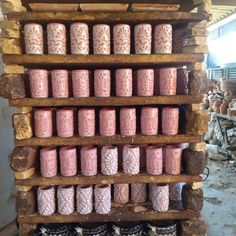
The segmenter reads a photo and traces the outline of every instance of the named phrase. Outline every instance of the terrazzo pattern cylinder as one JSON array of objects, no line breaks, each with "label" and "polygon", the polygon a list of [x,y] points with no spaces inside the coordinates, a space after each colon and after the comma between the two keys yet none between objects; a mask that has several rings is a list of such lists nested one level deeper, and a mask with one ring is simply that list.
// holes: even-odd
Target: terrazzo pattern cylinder
[{"label": "terrazzo pattern cylinder", "polygon": [[56,148],[45,147],[47,148],[42,148],[40,151],[40,166],[41,176],[44,177],[52,177],[57,175],[57,153]]},{"label": "terrazzo pattern cylinder", "polygon": [[175,95],[176,95],[177,87],[177,69],[175,68],[161,68],[159,71],[159,83],[160,95],[166,96]]},{"label": "terrazzo pattern cylinder", "polygon": [[120,111],[120,134],[123,136],[131,136],[136,135],[136,109],[134,108],[121,108]]},{"label": "terrazzo pattern cylinder", "polygon": [[78,130],[79,136],[84,137],[91,137],[95,135],[95,109],[91,108],[81,108],[83,109],[79,109],[78,114]]},{"label": "terrazzo pattern cylinder", "polygon": [[88,70],[72,70],[72,78],[73,92],[73,96],[77,98],[82,97],[89,97],[90,95],[90,75]]},{"label": "terrazzo pattern cylinder", "polygon": [[120,204],[125,204],[129,202],[129,184],[114,184],[114,202]]},{"label": "terrazzo pattern cylinder", "polygon": [[117,174],[118,170],[118,151],[117,147],[113,146],[103,146],[101,152],[101,170],[102,174],[107,175],[113,175]]},{"label": "terrazzo pattern cylinder", "polygon": [[95,147],[84,147],[82,148],[81,149],[81,154],[80,158],[81,164],[81,174],[84,176],[95,176],[97,173],[97,148]]},{"label": "terrazzo pattern cylinder", "polygon": [[116,90],[116,96],[121,97],[128,97],[132,96],[132,88],[133,84],[132,79],[133,81],[132,74],[132,69],[117,69],[115,72]]},{"label": "terrazzo pattern cylinder", "polygon": [[132,183],[131,186],[131,199],[133,203],[138,203],[136,204],[143,203],[147,200],[147,184],[145,183]]},{"label": "terrazzo pattern cylinder", "polygon": [[116,110],[113,108],[104,108],[100,110],[99,115],[99,132],[101,136],[112,136],[116,134]]},{"label": "terrazzo pattern cylinder", "polygon": [[137,95],[140,96],[153,96],[154,92],[154,70],[152,69],[141,69],[137,70]]},{"label": "terrazzo pattern cylinder", "polygon": [[68,71],[66,70],[53,70],[51,71],[52,89],[52,93],[53,97],[58,98],[65,98],[69,97],[69,92],[68,75]]},{"label": "terrazzo pattern cylinder", "polygon": [[125,174],[131,175],[135,175],[139,173],[140,169],[140,150],[138,146],[134,145],[126,145],[128,146],[124,146],[123,151],[123,170]]},{"label": "terrazzo pattern cylinder", "polygon": [[76,202],[77,210],[78,214],[87,215],[85,214],[90,214],[93,210],[93,186],[91,185],[87,185],[83,186],[77,186],[76,193]]},{"label": "terrazzo pattern cylinder", "polygon": [[178,134],[179,124],[179,108],[168,107],[164,107],[162,110],[162,133],[166,135],[174,135]]},{"label": "terrazzo pattern cylinder", "polygon": [[110,70],[100,69],[102,70],[95,70],[94,73],[94,93],[95,97],[110,97],[111,89],[111,75]]},{"label": "terrazzo pattern cylinder", "polygon": [[96,185],[95,188],[94,192],[95,198],[95,211],[99,214],[107,214],[110,212],[111,208],[111,186],[106,184],[102,185]]},{"label": "terrazzo pattern cylinder", "polygon": [[145,107],[141,108],[141,134],[148,135],[157,135],[158,131],[158,108],[154,107]]},{"label": "terrazzo pattern cylinder", "polygon": [[162,174],[163,164],[163,152],[162,147],[154,146],[149,146],[146,150],[146,170],[148,174],[155,175],[160,175]]},{"label": "terrazzo pattern cylinder", "polygon": [[164,157],[165,163],[165,171],[167,174],[174,175],[179,175],[181,171],[181,166],[182,152],[182,148],[181,148],[177,146],[167,146],[165,149],[165,159]]},{"label": "terrazzo pattern cylinder", "polygon": [[153,184],[152,191],[152,205],[154,210],[159,212],[163,212],[168,211],[169,207],[169,185],[165,184]]}]

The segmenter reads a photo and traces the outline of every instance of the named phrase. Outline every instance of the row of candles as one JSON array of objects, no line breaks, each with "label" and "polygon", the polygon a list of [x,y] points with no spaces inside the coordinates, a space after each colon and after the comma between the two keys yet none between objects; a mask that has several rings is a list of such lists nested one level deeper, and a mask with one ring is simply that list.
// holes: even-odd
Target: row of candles
[{"label": "row of candles", "polygon": [[[146,146],[144,155],[140,147],[136,145],[127,145],[123,147],[122,154],[122,162],[123,172],[128,175],[134,175],[139,174],[141,167],[146,166],[146,173],[153,175],[161,175],[164,169],[165,173],[172,175],[178,175],[181,171],[182,148],[178,146],[166,146],[165,148],[160,146]],[[60,174],[63,176],[75,176],[78,172],[78,159],[80,159],[80,173],[84,176],[95,176],[98,172],[98,163],[101,164],[101,174],[110,176],[118,174],[118,146],[103,146],[101,149],[101,162],[98,161],[98,152],[97,147],[92,146],[90,147],[82,147],[80,150],[80,158],[78,158],[76,147],[72,147],[61,147],[59,151],[60,169]],[[56,148],[53,147],[40,149],[40,165],[41,175],[44,177],[52,177],[57,175],[58,171],[58,161]],[[146,160],[142,157],[146,155]]]},{"label": "row of candles", "polygon": [[[176,95],[177,91],[180,94],[186,94],[188,83],[188,73],[186,69],[179,69],[177,74],[177,68],[162,68],[154,70],[155,69],[139,69],[135,71],[129,68],[123,69],[115,69],[115,95],[121,97],[130,97],[135,93],[139,96],[153,96],[154,94],[167,95]],[[95,97],[111,97],[111,71],[106,69],[100,69],[94,71],[93,79],[91,78],[91,74],[89,70],[72,70],[71,76],[72,84],[73,96],[77,98],[82,97],[89,97],[93,91],[91,88],[91,83],[93,80],[94,94]],[[47,98],[49,95],[49,80],[48,76],[49,72],[47,70],[37,69],[31,69],[29,72],[29,77],[31,97],[36,98]],[[51,73],[52,97],[59,98],[64,98],[69,97],[69,75],[68,70],[52,70]],[[135,91],[133,91],[135,86],[136,85]]]},{"label": "row of candles", "polygon": [[[133,203],[137,204],[146,202],[148,197],[152,204],[152,206],[155,211],[162,212],[168,211],[169,207],[169,200],[177,201],[181,201],[181,195],[183,183],[169,184],[157,184],[133,183],[131,186],[131,195],[129,188],[130,188],[129,184],[115,184],[112,186],[107,184],[91,186],[93,185],[77,186],[75,190],[75,186],[58,186],[57,192],[55,186],[47,187],[39,187],[37,193],[38,211],[40,215],[51,215],[55,213],[56,209],[56,197],[57,199],[57,203],[58,213],[64,215],[72,214],[75,210],[75,206],[74,202],[76,198],[76,212],[83,215],[90,214],[93,210],[93,205],[97,214],[109,214],[112,206],[111,201],[112,197],[111,192],[113,186],[114,198],[113,196],[114,202],[122,205],[128,203],[130,199]],[[147,192],[147,185],[148,187],[148,195]]]},{"label": "row of candles", "polygon": [[[63,108],[56,110],[56,124],[57,136],[65,138],[75,136],[75,112],[78,113],[78,135],[82,137],[90,137],[95,136],[96,125],[95,116],[95,108],[80,108],[77,112],[77,108]],[[34,122],[35,136],[39,138],[45,138],[53,136],[53,109],[38,109],[34,111]],[[146,135],[157,135],[159,126],[158,115],[160,108],[152,106],[154,107],[141,107],[141,134]],[[179,108],[175,107],[161,107],[162,126],[161,124],[162,134],[169,135],[174,135],[178,134],[179,122]],[[116,119],[116,108],[101,108],[99,111],[99,135],[104,136],[112,136],[116,134],[116,128],[117,124]],[[124,107],[119,110],[120,126],[120,134],[123,136],[131,136],[136,135],[136,108],[128,107]]]},{"label": "row of candles", "polygon": [[[70,50],[71,54],[86,55],[90,54],[89,40],[89,28],[87,24],[78,22],[70,25]],[[66,25],[59,23],[49,23],[47,26],[47,40],[48,54],[60,54],[65,55],[67,52],[67,48]],[[24,24],[24,30],[25,50],[27,54],[43,54],[45,50],[44,45],[43,27],[39,24],[32,23]],[[98,24],[93,26],[92,32],[93,50],[93,54],[103,55],[107,55],[111,54],[111,29],[110,25],[104,24]],[[153,52],[156,54],[168,54],[172,53],[172,25],[168,24],[159,24],[154,27],[154,34],[153,46],[154,44]],[[112,36],[113,40],[113,54],[131,54],[131,27],[127,24],[118,24],[113,27],[113,32]],[[134,27],[134,42],[135,54],[152,54],[152,25],[143,23],[144,24],[139,24]]]}]

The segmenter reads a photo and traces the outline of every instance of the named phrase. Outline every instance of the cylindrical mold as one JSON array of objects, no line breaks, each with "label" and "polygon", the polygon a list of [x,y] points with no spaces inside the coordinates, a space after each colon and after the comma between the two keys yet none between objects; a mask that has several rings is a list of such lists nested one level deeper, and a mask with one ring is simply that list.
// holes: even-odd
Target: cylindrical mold
[{"label": "cylindrical mold", "polygon": [[136,204],[143,203],[147,200],[147,188],[146,190],[147,184],[145,183],[132,183],[131,186],[131,199],[133,203],[138,203]]},{"label": "cylindrical mold", "polygon": [[167,184],[153,184],[152,191],[153,196],[152,199],[152,205],[154,210],[159,212],[163,212],[168,211],[169,207],[169,185]]},{"label": "cylindrical mold", "polygon": [[56,115],[57,133],[58,136],[61,137],[67,138],[68,137],[72,137],[74,134],[74,118],[73,109],[59,109],[58,111],[57,109]]},{"label": "cylindrical mold", "polygon": [[128,97],[132,96],[132,91],[133,91],[132,87],[133,87],[132,69],[117,69],[115,72],[116,90],[116,96],[123,97]]},{"label": "cylindrical mold", "polygon": [[114,184],[114,202],[120,204],[125,204],[129,202],[129,184]]},{"label": "cylindrical mold", "polygon": [[162,110],[162,133],[166,135],[174,135],[178,134],[179,122],[179,108],[165,107]]},{"label": "cylindrical mold", "polygon": [[82,148],[81,149],[81,154],[80,158],[81,166],[81,174],[84,176],[95,176],[97,173],[97,148],[95,147],[84,147]]},{"label": "cylindrical mold", "polygon": [[110,97],[111,89],[111,75],[110,70],[100,69],[102,70],[95,70],[94,73],[94,93],[95,97]]},{"label": "cylindrical mold", "polygon": [[95,211],[99,214],[107,214],[110,212],[111,208],[111,186],[107,184],[102,184],[104,185],[95,185],[94,196],[95,194]]},{"label": "cylindrical mold", "polygon": [[31,23],[29,23],[24,25],[24,34],[25,50],[26,54],[42,54],[44,53],[43,42],[43,27],[39,24]]},{"label": "cylindrical mold", "polygon": [[57,153],[56,148],[55,148],[45,147],[47,148],[42,148],[40,151],[40,168],[42,177],[52,177],[57,175]]},{"label": "cylindrical mold", "polygon": [[72,186],[58,186],[57,192],[58,208],[58,213],[64,215],[68,215],[73,213],[74,211],[74,187]]},{"label": "cylindrical mold", "polygon": [[157,135],[158,131],[158,108],[154,107],[143,107],[141,110],[141,134],[148,135]]},{"label": "cylindrical mold", "polygon": [[138,146],[134,145],[126,145],[128,146],[124,146],[123,151],[123,170],[125,174],[131,175],[135,175],[139,173],[140,169],[140,150]]},{"label": "cylindrical mold", "polygon": [[86,137],[90,137],[95,135],[95,109],[91,108],[80,108],[78,112],[78,130],[79,136]]},{"label": "cylindrical mold", "polygon": [[116,134],[116,110],[113,108],[104,108],[100,110],[99,115],[99,132],[101,136],[112,136]]},{"label": "cylindrical mold", "polygon": [[72,70],[72,78],[73,92],[73,96],[77,98],[82,97],[89,97],[90,95],[90,75],[88,70]]},{"label": "cylindrical mold", "polygon": [[131,48],[131,35],[130,26],[126,24],[118,24],[113,27],[113,46],[114,54],[130,54]]},{"label": "cylindrical mold", "polygon": [[62,176],[73,176],[77,174],[77,152],[75,147],[61,147],[60,150],[59,155],[60,153],[60,171]]},{"label": "cylindrical mold", "polygon": [[181,171],[181,166],[182,152],[182,148],[181,148],[177,146],[167,146],[165,149],[165,159],[164,157],[165,163],[165,171],[167,174],[174,175],[179,175]]},{"label": "cylindrical mold", "polygon": [[117,147],[113,146],[103,146],[101,152],[101,170],[102,174],[107,175],[113,175],[117,174],[118,170],[118,151]]},{"label": "cylindrical mold", "polygon": [[87,24],[78,22],[70,25],[70,38],[71,54],[86,55],[90,54],[89,53],[89,29]]},{"label": "cylindrical mold", "polygon": [[93,186],[91,185],[86,185],[84,186],[77,186],[76,193],[76,201],[77,211],[78,213],[83,215],[91,213],[93,209]]},{"label": "cylindrical mold", "polygon": [[68,76],[68,71],[66,70],[53,70],[51,71],[52,89],[52,93],[53,97],[58,98],[64,98],[69,97],[69,93]]},{"label": "cylindrical mold", "polygon": [[120,134],[123,136],[131,136],[136,135],[136,109],[134,108],[121,108],[120,111]]},{"label": "cylindrical mold", "polygon": [[176,95],[177,85],[177,69],[175,68],[161,68],[159,71],[159,85],[160,95],[167,96],[172,95]]},{"label": "cylindrical mold", "polygon": [[47,40],[48,50],[48,54],[58,54],[65,55],[66,53],[66,29],[65,25],[58,23],[49,23],[47,26]]},{"label": "cylindrical mold", "polygon": [[53,132],[52,119],[52,111],[49,109],[40,109],[34,111],[34,122],[35,132],[35,136],[39,138],[44,138],[51,137]]},{"label": "cylindrical mold", "polygon": [[154,70],[152,69],[141,69],[137,70],[137,95],[140,96],[153,96],[154,92]]},{"label": "cylindrical mold", "polygon": [[149,146],[146,150],[146,170],[148,174],[154,175],[158,175],[162,174],[163,166],[163,152],[162,147],[156,146]]}]

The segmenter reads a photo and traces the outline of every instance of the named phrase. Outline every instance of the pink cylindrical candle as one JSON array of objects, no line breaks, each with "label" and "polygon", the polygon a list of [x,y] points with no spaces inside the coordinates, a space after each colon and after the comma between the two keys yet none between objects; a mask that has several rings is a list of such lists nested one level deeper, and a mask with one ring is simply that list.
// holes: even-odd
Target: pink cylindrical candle
[{"label": "pink cylindrical candle", "polygon": [[113,108],[104,108],[100,110],[99,115],[99,132],[101,136],[112,136],[116,134],[116,110]]},{"label": "pink cylindrical candle", "polygon": [[114,184],[114,202],[120,204],[125,204],[129,202],[129,184]]},{"label": "pink cylindrical candle", "polygon": [[51,137],[53,132],[52,119],[52,111],[49,109],[40,109],[34,111],[34,122],[35,132],[35,136],[39,138],[44,138]]},{"label": "pink cylindrical candle", "polygon": [[95,176],[97,173],[97,148],[95,147],[85,147],[81,148],[80,163],[81,161],[81,174],[84,176]]},{"label": "pink cylindrical candle", "polygon": [[51,71],[52,89],[52,93],[53,97],[58,98],[65,98],[69,96],[69,92],[68,77],[68,71],[66,70],[53,70]]},{"label": "pink cylindrical candle", "polygon": [[140,96],[153,96],[154,92],[154,70],[152,69],[141,69],[137,70],[137,95]]},{"label": "pink cylindrical candle", "polygon": [[37,193],[37,197],[38,213],[41,215],[47,216],[51,215],[55,212],[56,208],[55,190],[56,189],[52,186],[40,186],[42,187],[38,187]]},{"label": "pink cylindrical candle", "polygon": [[60,156],[60,171],[62,176],[73,176],[77,174],[77,152],[75,147],[61,147],[60,150],[59,154]]},{"label": "pink cylindrical candle", "polygon": [[79,23],[74,23],[70,25],[70,38],[71,54],[88,55],[89,53],[89,29],[87,24],[78,22]]},{"label": "pink cylindrical candle", "polygon": [[48,96],[48,74],[47,70],[37,69],[30,69],[29,72],[29,77],[30,87],[31,97],[34,98],[47,98]]},{"label": "pink cylindrical candle", "polygon": [[95,109],[91,108],[80,108],[78,112],[78,128],[79,136],[84,137],[90,137],[95,135]]},{"label": "pink cylindrical candle", "polygon": [[177,69],[175,68],[161,68],[159,71],[159,85],[160,95],[176,95],[177,83]]},{"label": "pink cylindrical candle", "polygon": [[25,50],[26,54],[42,54],[44,53],[43,42],[43,29],[42,25],[33,23],[29,23],[24,25],[24,34]]},{"label": "pink cylindrical candle", "polygon": [[110,47],[111,42],[110,41],[110,26],[105,24],[98,24],[93,26],[93,53],[96,54],[105,55],[109,55],[111,51]]},{"label": "pink cylindrical candle", "polygon": [[162,133],[168,135],[174,135],[178,134],[179,122],[179,108],[165,107],[162,110]]},{"label": "pink cylindrical candle", "polygon": [[120,134],[123,136],[131,136],[136,135],[136,109],[134,108],[121,108],[120,111]]},{"label": "pink cylindrical candle", "polygon": [[136,25],[134,29],[135,47],[135,54],[151,54],[152,34],[152,26],[149,24],[138,24],[140,25]]},{"label": "pink cylindrical candle", "polygon": [[163,166],[163,152],[162,147],[154,146],[149,146],[146,150],[146,169],[148,174],[154,175],[158,175],[162,174]]},{"label": "pink cylindrical candle", "polygon": [[165,164],[165,171],[167,174],[174,175],[179,175],[181,171],[181,164],[182,152],[182,148],[181,148],[177,146],[167,146],[165,149],[165,156],[164,160]]},{"label": "pink cylindrical candle", "polygon": [[131,38],[130,40],[131,35],[130,26],[126,24],[118,24],[113,27],[113,46],[114,54],[130,54],[131,46]]},{"label": "pink cylindrical candle", "polygon": [[58,136],[61,137],[72,137],[74,134],[74,118],[73,109],[59,109],[58,111],[57,109],[56,115],[57,133]]},{"label": "pink cylindrical candle", "polygon": [[93,208],[93,186],[91,185],[86,185],[84,186],[77,186],[76,193],[76,202],[77,210],[78,214],[83,214],[81,215],[89,214],[92,212]]},{"label": "pink cylindrical candle", "polygon": [[66,29],[65,25],[58,23],[49,23],[47,26],[47,40],[48,50],[48,54],[58,54],[65,55],[66,53]]},{"label": "pink cylindrical candle", "polygon": [[171,54],[172,52],[172,25],[168,24],[160,24],[155,26],[154,37],[154,50],[156,54]]},{"label": "pink cylindrical candle", "polygon": [[94,196],[95,194],[95,211],[99,214],[107,214],[110,212],[111,208],[111,186],[107,184],[102,184],[104,185],[95,185]]},{"label": "pink cylindrical candle", "polygon": [[104,69],[100,70],[95,70],[94,73],[94,91],[95,97],[110,97],[111,89],[111,75],[110,70],[107,70]]},{"label": "pink cylindrical candle", "polygon": [[124,146],[123,151],[123,172],[126,174],[131,175],[135,175],[139,173],[140,169],[140,150],[138,146],[134,145],[126,145],[128,146]]},{"label": "pink cylindrical candle", "polygon": [[40,168],[42,177],[52,177],[57,175],[57,153],[56,148],[50,148],[46,147],[48,148],[42,148],[40,151]]},{"label": "pink cylindrical candle", "polygon": [[113,146],[103,146],[101,152],[101,170],[102,174],[107,175],[113,175],[117,174],[118,170],[118,151],[117,147]]},{"label": "pink cylindrical candle", "polygon": [[117,69],[115,72],[116,90],[116,96],[123,97],[128,97],[132,96],[132,85],[133,87],[132,69]]},{"label": "pink cylindrical candle", "polygon": [[87,70],[72,70],[72,78],[73,92],[73,96],[77,98],[82,97],[89,97],[90,95],[90,78],[89,71]]},{"label": "pink cylindrical candle", "polygon": [[153,184],[152,191],[152,196],[153,194],[152,201],[152,205],[154,210],[156,211],[163,212],[168,211],[169,207],[169,185],[167,184]]},{"label": "pink cylindrical candle", "polygon": [[157,135],[158,131],[158,108],[154,107],[143,107],[141,110],[141,134],[148,135]]},{"label": "pink cylindrical candle", "polygon": [[74,211],[74,195],[75,195],[74,191],[74,187],[72,186],[58,186],[57,192],[58,208],[58,213],[64,215],[69,215],[73,213]]},{"label": "pink cylindrical candle", "polygon": [[147,188],[146,190],[147,184],[145,183],[132,183],[131,186],[131,199],[133,203],[138,203],[136,204],[143,203],[147,200]]}]

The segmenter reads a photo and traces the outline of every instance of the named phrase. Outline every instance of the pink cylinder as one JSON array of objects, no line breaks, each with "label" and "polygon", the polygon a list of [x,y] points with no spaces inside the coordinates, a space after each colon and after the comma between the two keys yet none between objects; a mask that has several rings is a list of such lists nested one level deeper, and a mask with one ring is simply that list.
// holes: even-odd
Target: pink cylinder
[{"label": "pink cylinder", "polygon": [[89,108],[81,108],[83,109],[79,109],[78,114],[78,130],[79,136],[84,137],[90,137],[95,135],[95,109]]},{"label": "pink cylinder", "polygon": [[69,96],[68,76],[68,71],[66,70],[53,70],[51,71],[52,89],[52,93],[53,97],[58,98],[65,98]]},{"label": "pink cylinder", "polygon": [[114,184],[114,202],[120,204],[125,204],[129,202],[129,184]]},{"label": "pink cylinder", "polygon": [[64,215],[68,215],[73,213],[74,211],[74,187],[72,186],[58,186],[57,192],[58,208],[58,213]]},{"label": "pink cylinder", "polygon": [[148,135],[157,135],[158,131],[158,108],[152,107],[143,107],[141,110],[141,134]]},{"label": "pink cylinder", "polygon": [[113,108],[103,108],[105,109],[101,109],[99,113],[99,132],[101,136],[112,136],[116,134],[116,110]]},{"label": "pink cylinder", "polygon": [[169,186],[169,191],[170,199],[171,201],[175,201],[180,202],[182,199],[182,189],[184,185],[184,183],[180,182],[178,183],[170,183]]},{"label": "pink cylinder", "polygon": [[38,110],[35,110],[34,113],[34,120],[35,136],[39,138],[44,138],[51,137],[53,132],[52,119],[52,111],[49,109],[42,109]]},{"label": "pink cylinder", "polygon": [[133,203],[138,203],[136,204],[143,203],[147,200],[147,188],[146,190],[147,184],[145,183],[132,183],[131,186],[131,199]]},{"label": "pink cylinder", "polygon": [[83,23],[74,23],[70,25],[70,38],[71,54],[88,55],[89,53],[89,29],[87,24]]},{"label": "pink cylinder", "polygon": [[65,55],[66,53],[66,29],[65,25],[58,23],[49,23],[47,26],[47,38],[48,50],[48,54],[60,54]]},{"label": "pink cylinder", "polygon": [[106,184],[102,185],[95,185],[94,196],[95,194],[95,211],[99,214],[107,214],[110,212],[111,208],[111,186]]},{"label": "pink cylinder", "polygon": [[148,174],[154,175],[158,175],[162,174],[163,166],[163,152],[162,147],[154,146],[149,146],[146,150],[146,169]]},{"label": "pink cylinder", "polygon": [[95,97],[110,97],[111,89],[111,77],[110,70],[105,70],[101,69],[103,70],[95,70],[94,73],[94,91]]},{"label": "pink cylinder", "polygon": [[77,186],[76,193],[76,198],[77,212],[82,215],[89,214],[92,212],[93,208],[93,186],[91,185],[86,185],[84,186]]},{"label": "pink cylinder", "polygon": [[110,41],[110,26],[105,24],[98,24],[93,26],[93,52],[94,54],[109,55],[111,51],[110,47],[111,42]]},{"label": "pink cylinder", "polygon": [[137,95],[140,96],[153,96],[154,92],[154,70],[152,69],[141,69],[137,70]]},{"label": "pink cylinder", "polygon": [[26,54],[42,54],[44,53],[43,44],[43,28],[41,25],[33,23],[29,23],[24,25],[24,34],[25,50]]},{"label": "pink cylinder", "polygon": [[117,147],[113,146],[103,146],[101,152],[101,170],[102,174],[107,175],[113,175],[117,174],[118,170],[118,151]]},{"label": "pink cylinder", "polygon": [[85,147],[81,148],[80,163],[81,161],[81,174],[84,176],[95,176],[97,173],[97,148],[95,147]]},{"label": "pink cylinder", "polygon": [[89,71],[87,70],[73,70],[72,72],[72,76],[73,92],[73,96],[77,98],[82,97],[89,97],[90,95],[90,80]]},{"label": "pink cylinder", "polygon": [[140,150],[138,146],[134,145],[126,145],[128,146],[124,146],[123,151],[123,172],[126,174],[131,175],[135,175],[139,173],[140,169]]},{"label": "pink cylinder", "polygon": [[46,216],[51,215],[55,212],[56,208],[55,190],[56,189],[52,186],[53,187],[47,186],[45,187],[43,186],[39,187],[38,186],[37,195],[38,214]]},{"label": "pink cylinder", "polygon": [[161,24],[156,26],[155,25],[154,40],[154,48],[155,54],[171,54],[172,52],[172,25],[168,24]]},{"label": "pink cylinder", "polygon": [[160,95],[176,95],[177,83],[177,69],[175,68],[161,68],[159,71],[159,85]]},{"label": "pink cylinder", "polygon": [[131,46],[130,48],[131,40],[131,35],[130,26],[126,24],[118,24],[113,27],[113,46],[114,54],[130,54]]},{"label": "pink cylinder", "polygon": [[73,176],[77,174],[77,152],[75,147],[63,147],[61,148],[59,153],[60,157],[60,171],[62,176]]},{"label": "pink cylinder", "polygon": [[74,118],[73,109],[59,109],[58,111],[57,109],[56,115],[57,133],[58,136],[61,137],[72,137],[74,134]]},{"label": "pink cylinder", "polygon": [[138,24],[140,25],[136,25],[134,29],[135,47],[135,54],[151,54],[152,35],[152,26],[149,24]]},{"label": "pink cylinder", "polygon": [[165,163],[165,171],[167,174],[174,175],[179,175],[181,171],[181,164],[182,152],[182,148],[181,148],[177,146],[167,146],[165,149],[165,159],[164,157]]},{"label": "pink cylinder", "polygon": [[134,108],[121,108],[120,111],[120,134],[123,136],[131,136],[136,135],[136,109]]},{"label": "pink cylinder", "polygon": [[47,98],[48,96],[48,74],[47,70],[36,69],[32,69],[30,70],[29,71],[29,77],[30,87],[31,97],[34,98]]},{"label": "pink cylinder", "polygon": [[42,177],[52,177],[57,175],[57,153],[56,148],[42,148],[40,151],[40,168]]},{"label": "pink cylinder", "polygon": [[174,135],[178,134],[179,122],[179,108],[165,107],[162,110],[162,133],[168,135]]},{"label": "pink cylinder", "polygon": [[168,211],[169,207],[169,185],[167,184],[153,184],[152,191],[152,205],[154,210],[159,212],[163,212]]},{"label": "pink cylinder", "polygon": [[132,96],[132,88],[133,84],[132,79],[133,81],[132,74],[132,69],[118,69],[115,71],[116,89],[116,96],[123,97],[128,97]]}]

